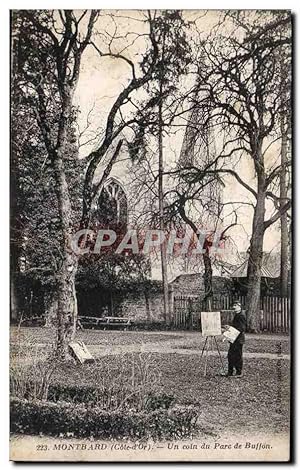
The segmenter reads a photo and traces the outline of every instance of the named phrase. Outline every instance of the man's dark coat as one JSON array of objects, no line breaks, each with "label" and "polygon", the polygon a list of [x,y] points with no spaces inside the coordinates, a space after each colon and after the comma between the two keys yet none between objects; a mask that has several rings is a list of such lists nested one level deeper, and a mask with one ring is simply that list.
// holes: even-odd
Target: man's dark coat
[{"label": "man's dark coat", "polygon": [[245,342],[246,321],[246,316],[244,312],[243,311],[239,313],[236,313],[235,315],[232,324],[232,326],[241,332],[235,341],[235,343],[244,344]]}]

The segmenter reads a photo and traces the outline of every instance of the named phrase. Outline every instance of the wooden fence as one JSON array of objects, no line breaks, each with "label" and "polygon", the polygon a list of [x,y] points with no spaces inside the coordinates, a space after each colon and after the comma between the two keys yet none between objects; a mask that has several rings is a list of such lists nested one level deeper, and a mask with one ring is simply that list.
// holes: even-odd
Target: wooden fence
[{"label": "wooden fence", "polygon": [[261,299],[261,308],[260,327],[262,331],[278,332],[282,332],[287,333],[290,331],[290,322],[291,302],[291,298],[275,297],[265,297]]},{"label": "wooden fence", "polygon": [[[260,331],[288,333],[290,330],[290,298],[274,297],[264,297],[261,299],[260,312]],[[175,328],[182,329],[200,329],[200,311],[207,311],[207,306],[202,303],[197,296],[176,296],[173,301],[174,305],[173,323]],[[222,324],[229,324],[233,318],[233,312],[231,308],[234,300],[239,300],[244,310],[246,306],[246,300],[245,296],[235,297],[225,295],[213,297],[211,305],[211,310],[216,311],[221,311],[221,318]]]}]

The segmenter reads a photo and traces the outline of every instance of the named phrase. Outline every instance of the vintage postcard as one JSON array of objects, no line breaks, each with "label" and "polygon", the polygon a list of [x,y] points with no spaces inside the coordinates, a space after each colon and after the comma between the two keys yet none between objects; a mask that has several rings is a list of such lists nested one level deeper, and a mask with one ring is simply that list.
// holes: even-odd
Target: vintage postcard
[{"label": "vintage postcard", "polygon": [[10,458],[14,461],[103,461],[286,462],[290,461],[291,281],[292,238],[291,234],[292,148],[291,140],[292,20],[289,10],[15,10],[11,11],[11,232],[10,429]]}]

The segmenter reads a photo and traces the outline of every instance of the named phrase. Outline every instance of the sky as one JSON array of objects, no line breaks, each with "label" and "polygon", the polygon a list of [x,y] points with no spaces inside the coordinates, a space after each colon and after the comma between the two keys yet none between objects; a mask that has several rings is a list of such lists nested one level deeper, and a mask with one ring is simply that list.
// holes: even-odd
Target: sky
[{"label": "sky", "polygon": [[[94,146],[100,142],[107,115],[115,99],[131,77],[131,69],[125,61],[118,59],[99,56],[95,49],[89,47],[83,57],[81,71],[75,99],[80,111],[79,118],[80,133],[85,129],[80,142],[83,143],[95,138],[90,144],[83,145],[80,149],[80,154],[83,158]],[[144,52],[147,45],[145,38],[146,28],[143,21],[144,12],[126,10],[115,12],[105,11],[104,15],[99,19],[96,25],[97,34],[94,39],[96,44],[105,52],[105,42],[101,31],[107,30],[111,35],[115,33],[121,38],[111,44],[113,52],[122,51],[129,59],[136,63]],[[231,238],[239,251],[246,251],[249,245],[251,230],[253,209],[245,204],[240,204],[239,215],[239,225],[230,231]],[[189,21],[196,21],[197,29],[205,34],[219,19],[218,11],[210,11],[206,14],[202,11],[189,10],[183,13]],[[224,202],[237,201],[244,203],[251,201],[249,194],[234,178],[228,176],[225,180]],[[165,138],[164,143],[166,168],[179,157],[184,133],[184,128],[170,138]],[[255,181],[253,164],[250,158],[244,156],[234,169],[248,183],[255,188]],[[264,251],[278,251],[280,247],[280,240],[279,223],[275,223],[265,234]],[[267,202],[266,217],[270,214],[273,208],[272,204]],[[231,206],[226,206],[227,220],[230,221]],[[270,155],[270,161],[276,156],[278,149],[274,149],[274,155]],[[185,86],[190,86],[189,78]],[[220,138],[216,134],[216,141]],[[86,130],[87,122],[90,123]]]}]

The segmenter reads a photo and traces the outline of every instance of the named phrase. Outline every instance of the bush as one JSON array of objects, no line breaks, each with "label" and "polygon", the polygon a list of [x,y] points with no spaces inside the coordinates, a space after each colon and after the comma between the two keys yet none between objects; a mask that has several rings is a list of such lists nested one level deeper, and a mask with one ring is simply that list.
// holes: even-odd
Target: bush
[{"label": "bush", "polygon": [[[76,383],[66,384],[58,382],[50,383],[52,374],[59,364],[55,363],[50,369],[47,362],[38,363],[28,368],[20,367],[11,370],[11,397],[32,401],[43,400],[54,402],[69,402],[75,404],[83,403],[87,406],[100,408],[104,410],[115,411],[125,410],[144,411],[153,411],[160,408],[168,409],[174,403],[174,396],[163,393],[159,384],[159,378],[151,366],[148,357],[144,362],[143,358],[137,357],[134,364],[126,360],[126,370],[110,371],[106,369],[93,367],[93,385]],[[63,377],[63,368],[60,375]]]},{"label": "bush", "polygon": [[98,407],[104,410],[115,411],[125,410],[144,411],[153,411],[160,408],[169,408],[174,401],[174,397],[164,393],[160,384],[161,372],[156,368],[155,358],[148,354],[141,353],[132,355],[120,357],[115,368],[104,362],[98,361],[91,365],[85,365],[84,369],[88,377],[84,384],[72,379],[70,384],[65,378],[66,374],[70,377],[74,372],[77,377],[81,367],[73,364],[61,363],[49,357],[39,360],[41,355],[35,354],[36,359],[29,366],[25,367],[20,360],[15,360],[15,365],[11,369],[10,379],[11,383],[11,397],[29,400],[43,400],[57,402],[61,401],[75,403],[84,403],[90,407]]},{"label": "bush", "polygon": [[60,363],[55,357],[54,352],[45,352],[43,347],[29,347],[32,345],[23,345],[21,340],[20,327],[17,331],[15,347],[11,347],[10,368],[10,391],[12,396],[20,398],[33,399],[47,399],[49,385],[53,374],[59,365]]},{"label": "bush", "polygon": [[[81,386],[64,386],[60,384],[50,384],[48,390],[48,400],[51,401],[58,402],[62,401],[74,403],[84,403],[91,407],[97,406],[106,409],[129,408],[136,411],[141,411],[140,406],[140,395],[138,390],[132,391],[123,388],[105,389],[99,389],[95,387]],[[149,392],[145,394],[143,409],[153,411],[162,408],[168,409],[174,401],[174,397],[163,393],[155,393]]]},{"label": "bush", "polygon": [[[99,407],[104,410],[109,409],[110,411],[118,409],[120,410],[129,409],[136,411],[142,411],[140,405],[140,396],[138,391],[132,392],[123,388],[110,390],[109,388],[105,390],[86,386],[66,386],[59,384],[49,384],[47,390],[47,397],[32,392],[40,389],[35,382],[27,381],[22,388],[22,394],[18,395],[14,393],[11,395],[16,398],[23,398],[30,401],[33,400],[46,399],[50,402],[66,402],[76,404],[84,404],[89,407]],[[159,394],[154,394],[150,392],[145,395],[143,402],[143,410],[152,411],[163,408],[168,410],[174,401],[174,397],[163,393]]]},{"label": "bush", "polygon": [[138,439],[143,438],[177,438],[190,437],[196,427],[197,413],[194,408],[179,408],[163,409],[147,412],[121,411],[105,411],[96,407],[91,408],[83,404],[79,404],[60,402],[56,403],[44,401],[31,401],[15,398],[11,402],[11,432],[30,434],[46,434],[54,436],[68,436],[81,437],[116,438],[125,437]]}]

